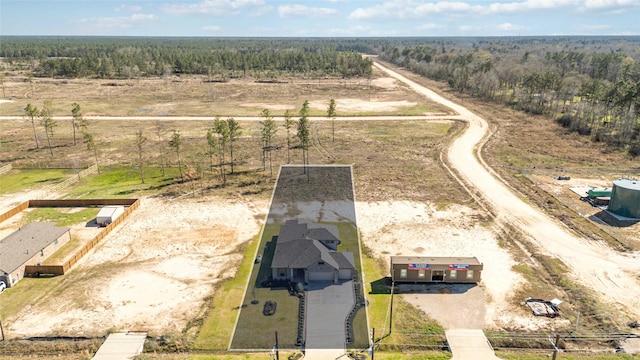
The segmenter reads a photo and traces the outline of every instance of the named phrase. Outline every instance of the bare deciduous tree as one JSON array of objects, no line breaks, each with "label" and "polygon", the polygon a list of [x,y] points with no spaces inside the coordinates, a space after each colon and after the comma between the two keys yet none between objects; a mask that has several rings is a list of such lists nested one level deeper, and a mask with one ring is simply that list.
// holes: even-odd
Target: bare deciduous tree
[{"label": "bare deciduous tree", "polygon": [[178,165],[180,173],[181,181],[184,182],[184,177],[182,169],[182,165],[181,161],[180,152],[182,145],[182,141],[180,133],[178,131],[174,130],[170,141],[169,142],[169,146],[175,150],[177,155]]},{"label": "bare deciduous tree", "polygon": [[147,140],[147,139],[143,134],[142,130],[138,130],[136,133],[136,145],[138,153],[139,172],[140,172],[141,183],[145,183],[144,165],[143,160],[143,153],[144,145]]}]

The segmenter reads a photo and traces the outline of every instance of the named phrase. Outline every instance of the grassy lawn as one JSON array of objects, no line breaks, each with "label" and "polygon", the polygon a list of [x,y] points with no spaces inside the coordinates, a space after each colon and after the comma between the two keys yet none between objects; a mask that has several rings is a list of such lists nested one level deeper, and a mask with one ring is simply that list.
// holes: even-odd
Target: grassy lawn
[{"label": "grassy lawn", "polygon": [[[600,354],[578,353],[575,354],[563,352],[557,355],[557,359],[568,360],[624,360],[639,359],[638,355],[622,354]],[[526,350],[522,352],[518,351],[503,351],[497,350],[496,354],[499,358],[507,360],[538,360],[549,359],[548,354],[552,354],[552,350],[540,351],[536,353]]]},{"label": "grassy lawn", "polygon": [[42,297],[53,296],[54,291],[66,278],[62,276],[50,278],[22,278],[17,284],[1,293],[0,296],[0,320],[3,320],[17,313],[28,306],[35,303]]},{"label": "grassy lawn", "polygon": [[159,190],[167,186],[172,184],[174,179],[179,177],[179,170],[176,168],[165,168],[165,175],[162,175],[161,168],[155,167],[145,168],[145,184],[141,182],[139,171],[137,167],[109,167],[101,168],[100,174],[96,174],[82,179],[72,187],[66,196],[68,198],[125,198],[133,196],[138,196],[155,193]]},{"label": "grassy lawn", "polygon": [[[274,342],[274,332],[278,331],[280,346],[284,348],[294,348],[296,339],[298,315],[298,299],[290,295],[286,288],[278,289],[264,288],[259,285],[271,275],[271,263],[275,249],[276,236],[280,230],[281,224],[267,224],[264,229],[259,248],[264,250],[262,262],[254,265],[249,284],[232,343],[232,349],[243,349],[270,348]],[[339,250],[353,252],[356,263],[356,269],[360,268],[357,233],[354,226],[349,223],[329,223],[337,226],[342,243]],[[357,315],[354,324],[354,332],[356,339],[353,346],[360,349],[368,343],[368,332],[365,309],[363,307]],[[264,316],[262,312],[264,304],[268,300],[277,301],[277,310],[275,316]],[[258,300],[259,304],[252,304],[251,300]]]},{"label": "grassy lawn", "polygon": [[[270,360],[274,358],[270,354],[265,352],[253,353],[227,353],[201,354],[182,354],[178,355],[174,354],[142,354],[134,358],[137,360]],[[291,352],[280,351],[279,353],[280,359],[287,359]],[[1,356],[0,360],[2,360]]]},{"label": "grassy lawn", "polygon": [[99,211],[99,208],[89,208],[78,211],[69,212],[69,211],[58,208],[35,208],[25,213],[25,222],[28,223],[39,221],[46,222],[52,222],[59,226],[70,226],[75,224],[88,222],[95,218]]},{"label": "grassy lawn", "polygon": [[84,243],[80,239],[72,237],[71,239],[53,254],[43,261],[43,265],[62,265],[67,258],[70,257],[79,251],[79,250]]},{"label": "grassy lawn", "polygon": [[[280,225],[272,224],[266,224],[259,245],[259,249],[264,250],[262,262],[253,265],[250,279],[231,347],[235,349],[268,349],[273,346],[275,338],[275,332],[278,332],[280,347],[285,348],[295,348],[297,330],[298,310],[299,301],[297,297],[291,296],[286,288],[264,288],[260,286],[261,282],[268,279],[271,274],[271,262],[275,249],[275,236],[279,233]],[[277,305],[276,313],[271,316],[265,316],[262,312],[264,304],[267,300],[275,301]],[[251,301],[259,301],[252,305]],[[252,256],[252,251],[247,255]],[[267,243],[269,244],[265,251]]]},{"label": "grassy lawn", "polygon": [[18,169],[14,169],[0,176],[0,195],[14,193],[29,189],[39,189],[54,185],[63,181],[72,175],[76,175],[79,170],[73,169],[32,169],[26,170]]}]

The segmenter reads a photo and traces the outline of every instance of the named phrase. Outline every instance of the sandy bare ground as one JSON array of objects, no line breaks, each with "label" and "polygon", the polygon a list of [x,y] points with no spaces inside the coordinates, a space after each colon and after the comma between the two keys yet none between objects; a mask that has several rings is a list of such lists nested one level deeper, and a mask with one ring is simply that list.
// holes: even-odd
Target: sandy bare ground
[{"label": "sandy bare ground", "polygon": [[266,201],[234,201],[216,198],[188,198],[173,202],[152,198],[142,199],[140,207],[117,229],[110,234],[71,271],[59,285],[57,296],[48,297],[31,305],[5,322],[5,332],[17,337],[53,334],[60,335],[101,335],[110,329],[125,330],[142,330],[158,333],[180,332],[201,310],[206,297],[211,295],[213,286],[222,279],[233,276],[242,255],[231,250],[257,235],[267,209]]},{"label": "sandy bare ground", "polygon": [[497,222],[510,224],[521,230],[538,247],[541,252],[560,259],[571,268],[573,278],[579,283],[597,292],[603,300],[615,307],[621,308],[634,316],[640,316],[640,282],[637,275],[640,271],[640,252],[625,254],[614,251],[605,244],[591,242],[576,235],[560,223],[525,202],[483,161],[480,150],[489,132],[488,123],[467,109],[406,78],[376,63],[376,67],[384,71],[389,75],[407,84],[415,91],[430,99],[450,108],[469,122],[469,128],[450,146],[447,157],[456,174],[463,184],[471,190],[478,190],[481,194],[481,201],[494,210]]}]

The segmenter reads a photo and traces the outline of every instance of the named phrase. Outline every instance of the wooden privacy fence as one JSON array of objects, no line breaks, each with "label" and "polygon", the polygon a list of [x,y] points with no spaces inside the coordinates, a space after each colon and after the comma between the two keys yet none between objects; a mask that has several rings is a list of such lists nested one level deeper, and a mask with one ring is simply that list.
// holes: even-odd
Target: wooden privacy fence
[{"label": "wooden privacy fence", "polygon": [[77,176],[73,176],[67,179],[61,183],[55,185],[45,190],[41,197],[43,198],[48,196],[53,193],[54,193],[79,181],[83,177],[85,177],[95,172],[97,172],[98,168],[97,164],[95,164],[78,173]]},{"label": "wooden privacy fence", "polygon": [[25,266],[25,276],[39,276],[40,274],[53,275],[64,275],[65,271],[64,265],[29,265]]},{"label": "wooden privacy fence", "polygon": [[[136,209],[139,205],[139,199],[135,199],[125,210],[123,214],[117,218],[111,223],[106,226],[103,231],[98,234],[72,257],[63,264],[64,271],[68,271],[70,269],[85,255],[94,247],[108,234],[125,219],[129,216],[132,211]],[[120,203],[115,205],[121,205]]]},{"label": "wooden privacy fence", "polygon": [[62,265],[34,265],[26,266],[25,271],[27,276],[32,276],[37,274],[62,275],[69,270],[85,255],[103,239],[108,234],[125,219],[140,205],[140,199],[72,199],[70,200],[30,200],[23,203],[8,211],[0,216],[0,223],[18,213],[28,208],[45,207],[85,207],[111,205],[117,205],[126,206],[124,213],[108,225],[86,244],[74,255]]},{"label": "wooden privacy fence", "polygon": [[11,170],[12,170],[12,164],[10,164],[0,167],[0,175],[5,173]]},{"label": "wooden privacy fence", "polygon": [[23,211],[28,208],[29,208],[29,205],[30,201],[25,201],[12,209],[0,215],[0,223],[1,223],[15,215]]}]

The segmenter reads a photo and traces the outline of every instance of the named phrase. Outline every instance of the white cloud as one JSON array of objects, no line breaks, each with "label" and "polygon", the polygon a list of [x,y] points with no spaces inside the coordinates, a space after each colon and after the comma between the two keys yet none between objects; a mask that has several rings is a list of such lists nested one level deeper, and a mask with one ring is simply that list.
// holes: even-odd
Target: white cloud
[{"label": "white cloud", "polygon": [[162,8],[165,12],[176,15],[194,14],[223,15],[233,13],[237,13],[239,9],[247,7],[257,6],[261,6],[265,4],[265,0],[205,0],[195,3],[180,3],[164,5]]},{"label": "white cloud", "polygon": [[423,24],[416,27],[416,29],[421,30],[431,30],[436,29],[443,28],[443,26],[438,24],[433,23],[429,23],[427,24]]},{"label": "white cloud", "polygon": [[523,26],[513,24],[509,23],[505,23],[497,25],[496,24],[495,28],[500,31],[516,31],[527,30],[527,28]]},{"label": "white cloud", "polygon": [[464,33],[472,33],[476,34],[481,33],[483,29],[482,28],[481,26],[462,25],[458,27],[459,30]]},{"label": "white cloud", "polygon": [[375,18],[393,18],[397,19],[416,18],[432,15],[445,14],[449,16],[458,15],[488,15],[497,14],[528,13],[532,11],[567,9],[577,11],[596,11],[607,10],[611,13],[637,7],[640,7],[640,0],[530,0],[507,2],[496,2],[477,5],[473,5],[468,2],[458,1],[449,1],[445,0],[432,2],[427,2],[416,0],[389,0],[380,4],[356,9],[348,17],[353,20]]},{"label": "white cloud", "polygon": [[210,25],[208,26],[201,27],[203,28],[201,29],[205,31],[216,32],[221,30],[221,26]]},{"label": "white cloud", "polygon": [[278,12],[281,18],[293,17],[323,17],[335,15],[339,12],[336,9],[328,8],[310,7],[303,5],[296,4],[292,5],[283,5],[278,7]]},{"label": "white cloud", "polygon": [[114,12],[126,11],[133,12],[137,12],[141,10],[142,9],[140,6],[123,4],[113,9],[116,11]]},{"label": "white cloud", "polygon": [[586,0],[584,6],[587,9],[600,9],[619,8],[640,7],[640,1],[636,0]]},{"label": "white cloud", "polygon": [[130,16],[108,17],[97,17],[85,18],[79,19],[79,22],[85,23],[89,23],[93,26],[97,28],[110,29],[127,29],[132,28],[138,23],[149,21],[154,21],[158,19],[157,15],[149,14],[134,14]]}]

